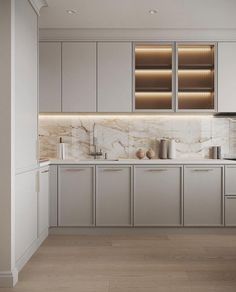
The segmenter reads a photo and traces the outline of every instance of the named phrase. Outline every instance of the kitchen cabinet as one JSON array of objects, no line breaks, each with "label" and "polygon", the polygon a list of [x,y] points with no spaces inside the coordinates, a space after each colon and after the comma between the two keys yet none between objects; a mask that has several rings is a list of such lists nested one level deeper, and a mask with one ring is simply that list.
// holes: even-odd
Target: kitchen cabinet
[{"label": "kitchen cabinet", "polygon": [[184,226],[221,226],[223,223],[223,182],[222,184],[223,176],[223,166],[210,166],[205,165],[201,166],[186,166],[184,169]]},{"label": "kitchen cabinet", "polygon": [[225,226],[236,226],[236,195],[234,196],[225,196]]},{"label": "kitchen cabinet", "polygon": [[97,166],[97,172],[96,183],[97,181],[96,190],[96,226],[130,226],[132,223],[132,167],[128,166],[113,166],[108,165],[106,166]]},{"label": "kitchen cabinet", "polygon": [[15,186],[15,258],[16,262],[22,257],[31,246],[37,238],[37,209],[38,171],[36,170],[31,171],[16,175]]},{"label": "kitchen cabinet", "polygon": [[56,112],[61,112],[61,42],[40,42],[39,45],[39,112],[42,113],[47,112],[51,113]]},{"label": "kitchen cabinet", "polygon": [[40,168],[39,173],[39,183],[38,202],[38,238],[43,232],[47,232],[49,225],[49,166]]},{"label": "kitchen cabinet", "polygon": [[28,1],[15,1],[15,34],[15,44],[14,42],[15,49],[14,54],[15,62],[14,73],[15,86],[14,95],[15,119],[13,127],[15,127],[15,165],[17,173],[37,167],[38,159],[38,124],[37,126],[38,120],[38,22],[37,15]]},{"label": "kitchen cabinet", "polygon": [[63,42],[62,45],[62,112],[96,112],[96,42]]},{"label": "kitchen cabinet", "polygon": [[134,226],[178,226],[182,224],[182,168],[178,166],[136,166],[134,174]]},{"label": "kitchen cabinet", "polygon": [[58,207],[57,209],[58,203],[58,166],[56,165],[50,165],[49,178],[49,223],[50,227],[56,227],[58,224]]},{"label": "kitchen cabinet", "polygon": [[90,226],[94,225],[94,167],[86,166],[59,166],[58,181],[58,226]]},{"label": "kitchen cabinet", "polygon": [[216,75],[217,77],[216,70],[217,69],[216,62],[216,43],[177,43],[177,74],[176,78],[177,82],[177,91],[176,98],[177,96],[176,107],[177,111],[216,111]]},{"label": "kitchen cabinet", "polygon": [[134,47],[135,61],[135,92],[134,107],[135,111],[174,111],[174,80],[175,70],[174,61],[174,43],[158,43],[140,44],[136,43]]},{"label": "kitchen cabinet", "polygon": [[236,71],[236,57],[235,59],[236,51],[236,42],[219,42],[218,45],[218,112],[224,113],[231,112],[236,112],[236,97],[235,99],[236,85],[235,79]]},{"label": "kitchen cabinet", "polygon": [[98,58],[97,62],[98,82],[97,94],[98,100],[98,112],[132,112],[132,46],[131,42],[99,42],[97,54]]},{"label": "kitchen cabinet", "polygon": [[236,179],[235,181],[236,175],[236,167],[234,166],[226,166],[225,169],[225,195],[236,195]]}]

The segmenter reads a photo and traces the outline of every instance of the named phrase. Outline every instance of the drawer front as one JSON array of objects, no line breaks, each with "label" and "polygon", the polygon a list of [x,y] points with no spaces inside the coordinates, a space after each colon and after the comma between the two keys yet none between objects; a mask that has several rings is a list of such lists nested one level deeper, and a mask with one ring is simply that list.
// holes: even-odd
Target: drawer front
[{"label": "drawer front", "polygon": [[230,196],[226,196],[225,199],[225,226],[236,226],[236,196],[234,197]]},{"label": "drawer front", "polygon": [[236,167],[232,166],[226,166],[225,171],[225,195],[235,195],[236,197]]}]

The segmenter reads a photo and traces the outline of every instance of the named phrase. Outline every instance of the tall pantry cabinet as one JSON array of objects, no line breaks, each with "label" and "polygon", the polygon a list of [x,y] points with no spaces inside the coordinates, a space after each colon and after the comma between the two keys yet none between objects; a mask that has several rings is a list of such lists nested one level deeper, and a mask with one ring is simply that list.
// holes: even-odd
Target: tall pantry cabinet
[{"label": "tall pantry cabinet", "polygon": [[24,261],[22,260],[31,247],[35,240],[37,240],[37,198],[38,166],[37,147],[38,131],[37,127],[38,119],[38,18],[37,14],[28,0],[15,1],[15,167],[16,171],[15,188],[15,244],[16,254],[15,259],[18,270],[20,269]]}]

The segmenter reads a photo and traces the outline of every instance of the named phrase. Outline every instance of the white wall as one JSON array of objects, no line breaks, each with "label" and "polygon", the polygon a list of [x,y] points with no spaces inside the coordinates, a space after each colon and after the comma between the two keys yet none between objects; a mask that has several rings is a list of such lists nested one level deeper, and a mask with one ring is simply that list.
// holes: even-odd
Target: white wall
[{"label": "white wall", "polygon": [[1,0],[0,3],[0,64],[0,129],[1,136],[0,141],[0,222],[0,286],[12,286],[17,280],[17,273],[14,268],[15,267],[14,258],[15,260],[14,251],[14,220],[14,169],[14,70],[12,70],[14,65],[14,0]]}]

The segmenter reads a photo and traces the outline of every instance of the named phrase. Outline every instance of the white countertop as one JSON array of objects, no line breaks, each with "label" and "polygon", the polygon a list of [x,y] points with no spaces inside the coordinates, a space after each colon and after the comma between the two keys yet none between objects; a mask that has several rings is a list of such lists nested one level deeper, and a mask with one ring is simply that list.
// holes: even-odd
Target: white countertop
[{"label": "white countertop", "polygon": [[201,164],[214,165],[224,164],[226,165],[235,164],[236,166],[236,161],[219,159],[150,159],[152,160],[144,159],[140,160],[136,159],[120,159],[118,160],[50,160],[50,162],[42,162],[43,164],[47,163],[52,165],[71,165],[75,164],[86,165],[90,164],[93,165],[133,165],[133,164],[138,165],[168,165],[173,164],[196,165],[196,164],[203,165]]}]

